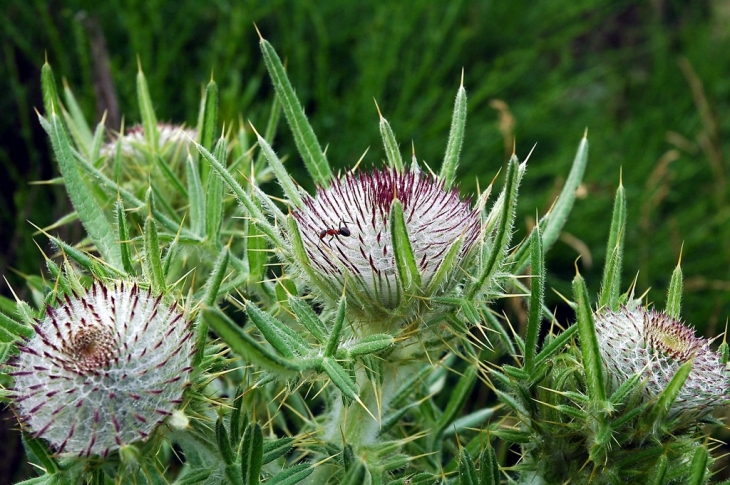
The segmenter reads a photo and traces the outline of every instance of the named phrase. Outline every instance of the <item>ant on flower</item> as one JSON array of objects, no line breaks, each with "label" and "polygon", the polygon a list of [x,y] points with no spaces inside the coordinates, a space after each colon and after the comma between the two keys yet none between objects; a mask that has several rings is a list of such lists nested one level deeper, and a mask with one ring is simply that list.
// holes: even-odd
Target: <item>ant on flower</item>
[{"label": "ant on flower", "polygon": [[346,237],[351,237],[351,232],[344,221],[341,220],[339,224],[337,229],[332,228],[324,229],[319,232],[319,239],[322,240],[327,236],[331,236],[328,242],[332,240],[332,238],[341,236]]}]

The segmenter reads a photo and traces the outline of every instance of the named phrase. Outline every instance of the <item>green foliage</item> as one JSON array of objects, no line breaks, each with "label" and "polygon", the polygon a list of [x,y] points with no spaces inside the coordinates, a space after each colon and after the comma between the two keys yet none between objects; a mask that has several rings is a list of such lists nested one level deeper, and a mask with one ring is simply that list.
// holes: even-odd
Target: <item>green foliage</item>
[{"label": "green foliage", "polygon": [[[704,249],[710,239],[719,260],[730,263],[730,240],[721,136],[726,128],[707,106],[724,95],[721,69],[728,40],[711,33],[712,18],[681,4],[664,8],[593,0],[583,4],[509,4],[458,1],[434,8],[432,2],[371,2],[355,8],[330,3],[244,2],[204,6],[184,1],[173,11],[162,1],[122,8],[117,3],[94,5],[78,0],[59,7],[13,2],[0,25],[7,34],[5,103],[17,105],[19,133],[31,171],[19,172],[15,148],[0,148],[0,165],[14,182],[16,214],[0,209],[0,223],[28,242],[27,218],[44,227],[50,241],[73,269],[49,259],[48,272],[67,295],[72,285],[62,276],[78,270],[81,278],[143,278],[157,291],[180,294],[195,311],[197,380],[185,401],[190,427],[169,434],[183,452],[178,463],[168,448],[146,455],[137,449],[84,471],[58,460],[36,440],[25,439],[29,459],[50,472],[48,480],[198,483],[422,483],[500,483],[500,471],[510,477],[542,476],[547,483],[662,479],[661,483],[707,483],[713,460],[698,430],[684,428],[669,412],[692,368],[683,365],[651,409],[641,403],[642,382],[635,376],[613,389],[597,348],[591,296],[600,290],[597,304],[614,309],[632,302],[633,293],[620,294],[622,267],[640,271],[636,287],[654,287],[649,300],[661,300],[668,285],[667,312],[678,319],[681,307],[694,323],[730,310],[720,290],[704,298],[695,289],[727,277]],[[476,202],[483,224],[478,249],[462,264],[463,234],[445,249],[442,265],[427,279],[422,278],[406,213],[396,195],[389,214],[401,306],[392,320],[369,330],[348,312],[368,301],[357,297],[357,281],[344,279],[344,288],[329,288],[311,259],[292,211],[301,210],[314,185],[326,187],[340,168],[350,169],[369,145],[364,167],[383,161],[400,171],[409,171],[394,132],[418,148],[413,160],[426,161],[444,185],[466,192],[489,185]],[[49,190],[19,184],[53,175],[37,163],[48,154],[32,131],[30,101],[14,56],[42,65],[41,39],[57,72],[69,78],[60,92],[48,63],[43,66],[36,95],[61,177]],[[570,304],[560,307],[559,323],[575,309],[578,323],[560,333],[544,324],[556,301],[545,285],[568,295],[575,252],[560,236],[563,230],[583,240],[595,260],[605,259],[603,278],[584,253]],[[27,304],[0,302],[0,363],[12,357],[36,313]],[[34,276],[38,254],[14,244],[15,258],[0,259],[0,273],[10,264],[24,273],[11,279],[22,298],[50,299],[52,285]],[[526,328],[511,328],[497,318],[504,294],[530,292]],[[108,75],[116,90],[116,107],[94,96],[97,83],[99,31],[107,37]],[[129,154],[121,140],[104,147],[105,129],[120,130],[120,111],[143,127]],[[168,144],[160,119],[198,127]],[[575,152],[573,143],[587,125],[592,130],[591,150],[598,162],[587,166],[587,137]],[[490,203],[493,175],[504,165],[501,194]],[[93,99],[110,112],[92,131]],[[529,226],[522,222],[539,208],[545,215],[521,244]],[[539,142],[530,162],[519,162],[525,140]],[[574,161],[557,200],[546,188],[563,176]],[[74,207],[48,203],[64,186]],[[684,240],[683,269],[669,270]],[[465,71],[453,106],[448,100],[463,66]],[[532,277],[528,290],[517,277],[529,264]],[[267,129],[254,139],[243,119]],[[260,39],[258,52],[252,21],[270,38]],[[281,111],[292,131],[276,130]],[[614,182],[620,164],[624,164],[624,187]],[[384,107],[378,127],[372,97]],[[517,449],[523,458],[515,466],[507,460]],[[695,197],[699,186],[710,189],[711,197]],[[615,192],[613,219],[605,217]],[[38,19],[43,30],[23,29]],[[466,125],[466,90],[472,105]]]}]

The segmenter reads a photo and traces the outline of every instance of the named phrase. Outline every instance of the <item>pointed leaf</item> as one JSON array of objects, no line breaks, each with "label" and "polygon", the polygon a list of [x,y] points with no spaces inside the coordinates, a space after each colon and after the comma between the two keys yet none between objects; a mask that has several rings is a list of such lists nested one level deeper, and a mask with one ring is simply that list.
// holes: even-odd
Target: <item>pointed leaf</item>
[{"label": "pointed leaf", "polygon": [[326,292],[327,296],[333,300],[337,300],[341,297],[332,287],[330,283],[322,279],[318,272],[314,270],[307,252],[301,237],[296,219],[292,215],[288,215],[286,221],[293,255],[299,263],[300,268],[306,272],[307,276],[311,281],[315,282],[317,287],[324,292]]},{"label": "pointed leaf", "polygon": [[248,419],[247,415],[243,408],[244,406],[244,396],[248,387],[242,383],[237,387],[235,397],[232,403],[232,408],[229,422],[230,438],[231,446],[237,447],[238,443],[241,441],[244,429],[243,430],[243,425]]},{"label": "pointed leaf", "polygon": [[[220,288],[226,273],[230,257],[229,247],[224,247],[217,257],[210,275],[204,286],[204,295],[201,302],[207,307],[213,307],[216,302]],[[208,334],[208,326],[207,321],[203,316],[203,312],[199,312],[196,318],[195,328],[197,347],[198,350],[194,359],[194,365],[198,365],[204,357]]]},{"label": "pointed leaf", "polygon": [[175,173],[171,169],[167,161],[159,154],[152,155],[156,165],[161,171],[167,186],[168,187],[174,190],[184,198],[188,197],[187,191],[185,186]]},{"label": "pointed leaf", "polygon": [[258,485],[260,481],[260,476],[263,459],[263,436],[261,428],[258,423],[254,423],[248,425],[244,433],[241,451],[241,472],[244,485]]},{"label": "pointed leaf", "polygon": [[692,370],[693,360],[689,360],[680,366],[665,389],[660,393],[654,405],[650,409],[647,419],[647,423],[653,427],[663,423],[672,406],[676,400]]},{"label": "pointed leaf", "polygon": [[466,448],[461,448],[459,454],[459,473],[460,485],[480,485],[478,476],[472,459]]},{"label": "pointed leaf", "polygon": [[321,321],[316,314],[304,301],[297,297],[290,294],[288,298],[288,302],[297,319],[315,338],[319,343],[324,344],[327,340],[327,330],[325,326]]},{"label": "pointed leaf", "polygon": [[642,386],[642,378],[641,374],[635,374],[623,382],[613,393],[610,397],[609,401],[612,407],[618,407],[624,403],[624,399],[638,389],[641,384]]},{"label": "pointed leaf", "polygon": [[229,439],[222,416],[219,416],[216,422],[215,430],[216,432],[216,437],[218,448],[225,463],[229,465],[233,463],[235,459],[230,443]]},{"label": "pointed leaf", "polygon": [[446,151],[439,178],[444,181],[446,190],[453,186],[459,161],[459,156],[463,142],[467,113],[467,98],[462,79],[462,83],[457,92],[452,118],[450,131]]},{"label": "pointed leaf", "polygon": [[263,448],[263,453],[262,464],[265,465],[288,453],[292,448],[296,438],[286,437],[270,441],[265,442]]},{"label": "pointed leaf", "polygon": [[389,166],[402,173],[404,169],[404,165],[394,133],[387,120],[380,114],[380,133],[383,140],[386,155]]},{"label": "pointed leaf", "polygon": [[283,356],[290,359],[297,355],[303,355],[309,352],[309,348],[299,335],[297,334],[286,325],[259,308],[254,304],[247,300],[246,305],[246,311],[249,317],[269,343]]},{"label": "pointed leaf", "polygon": [[385,334],[375,334],[362,338],[348,348],[349,355],[353,357],[375,353],[376,353],[391,347],[395,343],[395,339],[393,336]]},{"label": "pointed leaf", "polygon": [[[0,329],[6,332],[15,339],[20,338],[27,339],[32,337],[35,333],[32,328],[22,324],[11,318],[4,313],[0,311]],[[4,342],[9,342],[12,340],[7,340]]]},{"label": "pointed leaf", "polygon": [[218,91],[217,84],[211,79],[207,85],[205,90],[204,101],[202,129],[200,136],[200,144],[208,150],[212,152],[214,141],[217,135],[218,96]]},{"label": "pointed leaf", "polygon": [[112,227],[94,196],[92,189],[86,184],[81,175],[72,152],[72,149],[61,120],[56,114],[52,112],[49,123],[41,118],[41,123],[50,136],[53,148],[58,161],[60,170],[63,176],[66,190],[85,229],[104,259],[115,268],[122,268],[121,252]]},{"label": "pointed leaf", "polygon": [[198,170],[197,164],[189,153],[186,160],[186,169],[187,191],[189,198],[189,212],[188,216],[193,233],[201,237],[205,236],[205,197],[201,179]]},{"label": "pointed leaf", "polygon": [[261,37],[260,44],[266,66],[283,109],[286,118],[292,130],[297,148],[304,161],[306,167],[315,183],[320,186],[328,187],[332,174],[329,164],[312,128],[307,119],[303,109],[292,88],[280,59],[271,45]]},{"label": "pointed leaf", "polygon": [[159,136],[156,117],[150,96],[147,82],[140,65],[139,65],[136,83],[139,108],[144,131],[145,139],[156,153],[159,149]]},{"label": "pointed leaf", "polygon": [[54,74],[50,64],[46,61],[42,67],[41,74],[41,83],[43,98],[43,102],[46,116],[49,117],[52,113],[59,114],[61,111]]},{"label": "pointed leaf", "polygon": [[536,367],[543,365],[544,363],[567,345],[569,341],[573,338],[578,329],[578,325],[573,325],[561,333],[545,346],[542,349],[535,359]]},{"label": "pointed leaf", "polygon": [[621,273],[623,257],[623,247],[624,235],[626,224],[626,204],[625,191],[621,183],[619,185],[615,198],[610,231],[606,254],[608,255],[604,270],[599,301],[599,309],[606,306],[614,311],[618,310],[621,282]]},{"label": "pointed leaf", "polygon": [[580,143],[568,176],[555,205],[550,213],[540,223],[543,228],[543,244],[545,251],[549,250],[557,239],[571,211],[574,204],[577,189],[582,181],[588,157],[588,143],[587,136],[584,136]]},{"label": "pointed leaf", "polygon": [[479,277],[470,287],[466,295],[471,300],[478,292],[482,291],[501,265],[508,249],[515,217],[515,211],[518,189],[522,173],[517,157],[513,155],[508,164],[504,188],[502,194],[503,202],[496,234],[494,238],[494,243],[486,259],[481,266]]},{"label": "pointed leaf", "polygon": [[[156,224],[151,215],[151,209],[146,219],[144,229],[145,256],[144,261],[148,277],[153,291],[160,294],[166,290],[165,278],[162,263],[158,234]],[[152,205],[152,199],[150,195],[148,198],[150,206]]]},{"label": "pointed leaf", "polygon": [[592,400],[602,403],[606,401],[606,390],[603,364],[596,335],[594,322],[587,291],[583,278],[578,273],[573,281],[573,291],[576,304],[576,312],[577,324],[580,337],[580,344],[587,384],[587,391]]},{"label": "pointed leaf", "polygon": [[287,198],[295,208],[303,208],[303,202],[299,190],[281,161],[266,140],[257,133],[256,134],[259,146],[281,186],[283,191]]},{"label": "pointed leaf", "polygon": [[708,482],[706,478],[708,471],[709,451],[703,446],[698,446],[694,454],[690,467],[690,473],[687,481],[687,485],[702,485]]},{"label": "pointed leaf", "polygon": [[22,434],[23,442],[32,453],[47,474],[52,475],[58,473],[59,469],[51,451],[49,449],[46,443],[42,440],[38,438],[32,438],[25,433]]},{"label": "pointed leaf", "polygon": [[291,375],[291,371],[299,371],[303,369],[296,362],[285,359],[263,347],[254,339],[246,333],[227,316],[217,308],[207,308],[202,311],[205,320],[215,332],[231,349],[237,355],[245,361],[263,368],[282,377]]},{"label": "pointed leaf", "polygon": [[544,256],[539,223],[533,230],[530,238],[531,258],[531,285],[528,321],[525,342],[525,348],[524,367],[526,372],[531,375],[534,370],[535,357],[542,319],[542,309],[544,294],[545,271],[544,262]]},{"label": "pointed leaf", "polygon": [[[208,175],[206,191],[206,200],[205,204],[206,216],[205,220],[206,232],[206,236],[209,241],[217,241],[219,237],[223,215],[223,202],[224,184],[222,179],[218,173],[214,172]],[[227,141],[221,137],[216,145],[214,155],[217,160],[226,160]]]},{"label": "pointed leaf", "polygon": [[[576,192],[582,181],[588,158],[588,142],[585,135],[580,143],[569,174],[556,202],[551,211],[539,222],[543,231],[543,246],[545,254],[551,248],[559,236],[575,202]],[[520,273],[528,263],[529,255],[527,245],[521,245],[513,259],[517,263],[514,273]]]},{"label": "pointed leaf", "polygon": [[396,198],[392,203],[390,213],[390,227],[398,280],[405,292],[410,293],[415,293],[421,286],[421,276],[417,264],[409,236],[404,216],[402,202]]},{"label": "pointed leaf", "polygon": [[132,262],[130,246],[131,244],[124,207],[122,200],[118,199],[115,206],[118,236],[122,261],[122,267],[127,274],[131,276],[135,274],[134,268]]},{"label": "pointed leaf", "polygon": [[477,377],[477,368],[474,366],[469,366],[464,371],[451,393],[446,407],[434,427],[432,434],[430,435],[431,441],[431,449],[435,450],[440,448],[440,442],[446,428],[451,425],[456,418],[462,411],[464,404],[471,393]]},{"label": "pointed leaf", "polygon": [[98,160],[104,160],[100,155],[102,146],[105,140],[106,133],[107,131],[106,126],[102,123],[98,123],[94,132],[89,156],[89,160],[93,161]]},{"label": "pointed leaf", "polygon": [[347,397],[355,401],[359,401],[359,390],[356,384],[352,379],[348,372],[332,358],[323,358],[321,365],[322,369],[330,378],[333,384]]},{"label": "pointed leaf", "polygon": [[499,466],[494,449],[488,441],[487,444],[480,454],[479,459],[480,468],[479,473],[480,478],[479,483],[481,485],[499,485],[500,483]]},{"label": "pointed leaf", "polygon": [[68,111],[66,118],[67,125],[78,146],[87,158],[90,158],[94,136],[93,136],[89,125],[76,99],[65,81],[63,90],[65,102],[65,106]]},{"label": "pointed leaf", "polygon": [[198,151],[218,174],[232,191],[234,195],[247,211],[250,218],[265,235],[276,245],[283,248],[288,246],[274,227],[270,224],[265,216],[247,193],[222,164],[213,155],[200,145],[196,144]]},{"label": "pointed leaf", "polygon": [[438,267],[429,280],[426,285],[427,287],[424,293],[427,295],[431,295],[437,292],[442,286],[446,284],[453,273],[456,267],[455,263],[459,256],[464,238],[463,233],[450,245],[445,254]]},{"label": "pointed leaf", "polygon": [[324,357],[332,357],[337,350],[340,340],[345,318],[346,310],[346,300],[343,296],[339,301],[334,324],[330,333],[326,348],[325,347]]},{"label": "pointed leaf", "polygon": [[284,470],[275,475],[265,483],[268,485],[295,485],[308,477],[314,471],[314,467],[312,465],[305,463],[300,463]]},{"label": "pointed leaf", "polygon": [[681,303],[683,287],[683,275],[680,263],[678,263],[673,272],[670,281],[667,298],[666,313],[674,319],[679,319],[681,314]]}]

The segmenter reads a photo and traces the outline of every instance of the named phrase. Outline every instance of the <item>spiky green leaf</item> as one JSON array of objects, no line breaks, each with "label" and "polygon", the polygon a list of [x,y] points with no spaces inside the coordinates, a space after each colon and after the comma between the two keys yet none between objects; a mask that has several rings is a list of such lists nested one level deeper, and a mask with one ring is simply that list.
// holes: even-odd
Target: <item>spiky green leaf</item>
[{"label": "spiky green leaf", "polygon": [[403,211],[403,206],[400,200],[396,199],[392,203],[390,213],[390,228],[392,239],[397,273],[399,282],[405,293],[415,293],[421,286],[421,276],[417,264],[408,232]]},{"label": "spiky green leaf", "polygon": [[467,98],[462,79],[462,83],[457,91],[452,118],[450,132],[444,159],[439,176],[444,182],[446,189],[450,188],[454,182],[459,161],[459,157],[463,142],[464,136],[467,113]]},{"label": "spiky green leaf", "polygon": [[92,188],[83,180],[74,156],[72,148],[61,119],[54,113],[50,113],[50,121],[40,118],[41,123],[50,136],[54,152],[57,158],[67,192],[82,223],[87,233],[105,260],[115,268],[122,268],[121,253],[115,232],[107,219],[102,208],[95,197]]},{"label": "spiky green leaf", "polygon": [[396,170],[401,173],[404,169],[404,165],[394,133],[388,121],[381,115],[379,125],[381,137],[382,137],[388,165]]},{"label": "spiky green leaf", "polygon": [[544,293],[545,270],[544,263],[544,257],[540,227],[538,223],[533,230],[530,238],[531,258],[531,286],[528,321],[525,342],[525,350],[524,365],[525,371],[529,374],[533,373],[535,361],[535,357],[542,319],[542,309]]},{"label": "spiky green leaf", "polygon": [[294,332],[285,324],[257,307],[253,302],[246,301],[246,311],[249,317],[269,343],[285,358],[292,359],[296,355],[305,355],[309,350],[307,343],[300,336]]},{"label": "spiky green leaf", "polygon": [[673,270],[668,291],[666,308],[665,313],[673,318],[679,320],[681,313],[681,304],[683,288],[683,274],[680,263],[678,263],[674,270]]},{"label": "spiky green leaf", "polygon": [[327,187],[332,177],[332,172],[325,155],[308,120],[300,103],[296,96],[279,57],[269,42],[261,37],[260,45],[264,60],[275,89],[280,101],[286,118],[291,128],[297,148],[304,161],[306,167],[315,183],[322,186]]},{"label": "spiky green leaf", "polygon": [[263,460],[263,435],[261,427],[258,423],[253,423],[248,425],[244,432],[241,450],[241,473],[244,485],[258,485],[260,482],[260,476]]},{"label": "spiky green leaf", "polygon": [[149,91],[148,85],[145,77],[140,65],[139,65],[136,84],[139,108],[142,121],[145,139],[155,153],[159,150],[159,134],[157,125],[157,121]]},{"label": "spiky green leaf", "polygon": [[619,184],[615,198],[609,237],[606,254],[608,255],[604,270],[599,298],[599,308],[607,307],[614,311],[618,310],[620,293],[621,293],[621,274],[623,258],[624,235],[626,224],[626,204],[625,191],[622,184]]},{"label": "spiky green leaf", "polygon": [[325,357],[333,357],[338,348],[345,319],[347,305],[346,302],[346,298],[342,297],[339,301],[335,318],[327,343],[324,354]]},{"label": "spiky green leaf", "polygon": [[576,304],[576,313],[577,323],[580,339],[580,344],[587,384],[587,390],[590,397],[598,403],[604,403],[606,399],[606,390],[603,364],[596,335],[594,320],[586,287],[582,277],[579,273],[573,280],[573,291]]}]

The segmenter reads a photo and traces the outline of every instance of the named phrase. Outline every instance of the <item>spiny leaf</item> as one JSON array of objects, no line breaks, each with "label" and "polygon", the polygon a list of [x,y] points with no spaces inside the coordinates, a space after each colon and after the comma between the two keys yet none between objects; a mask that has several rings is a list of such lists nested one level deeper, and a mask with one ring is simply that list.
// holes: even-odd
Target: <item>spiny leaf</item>
[{"label": "spiny leaf", "polygon": [[456,170],[458,166],[460,152],[463,142],[467,113],[467,99],[466,92],[463,85],[463,71],[462,74],[462,81],[456,96],[448,142],[439,178],[444,181],[446,190],[453,185],[456,175]]},{"label": "spiny leaf", "polygon": [[280,59],[272,46],[265,39],[261,38],[260,45],[264,60],[275,89],[280,101],[286,118],[290,125],[297,148],[304,161],[306,167],[315,183],[322,186],[327,187],[332,177],[332,173],[329,164],[312,128],[307,119],[303,109],[292,88]]}]

